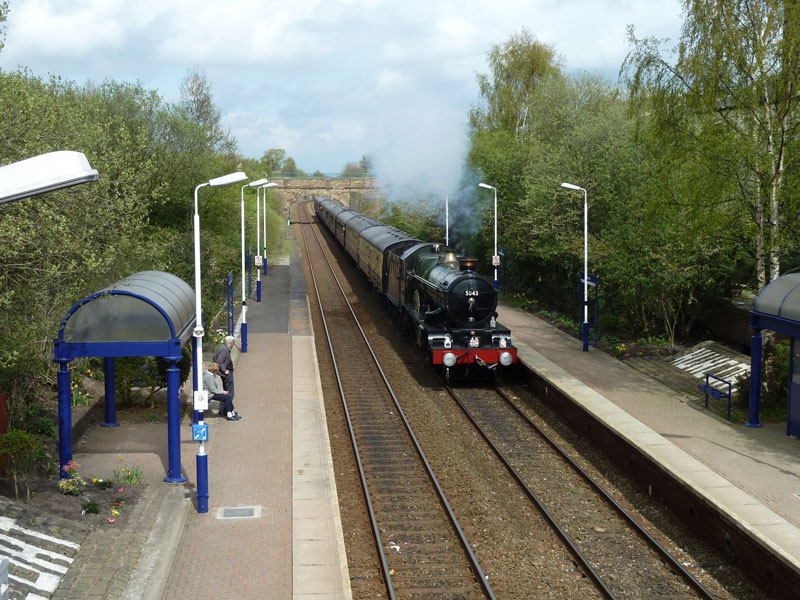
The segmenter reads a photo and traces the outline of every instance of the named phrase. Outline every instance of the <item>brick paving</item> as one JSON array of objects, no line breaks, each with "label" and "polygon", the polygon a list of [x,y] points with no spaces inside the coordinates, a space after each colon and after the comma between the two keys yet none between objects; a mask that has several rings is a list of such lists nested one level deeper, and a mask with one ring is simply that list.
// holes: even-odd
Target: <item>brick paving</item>
[{"label": "brick paving", "polygon": [[[209,512],[203,515],[192,509],[168,580],[164,597],[178,599],[246,598],[281,599],[290,598],[292,593],[291,419],[291,338],[286,334],[249,334],[248,352],[239,355],[236,365],[236,409],[244,418],[233,423],[216,416],[208,417],[211,440],[207,443],[209,478]],[[219,508],[261,506],[261,518],[216,519]],[[195,482],[195,469],[189,467],[187,473],[189,486]],[[187,450],[183,457],[184,465],[190,464],[191,456]]]}]

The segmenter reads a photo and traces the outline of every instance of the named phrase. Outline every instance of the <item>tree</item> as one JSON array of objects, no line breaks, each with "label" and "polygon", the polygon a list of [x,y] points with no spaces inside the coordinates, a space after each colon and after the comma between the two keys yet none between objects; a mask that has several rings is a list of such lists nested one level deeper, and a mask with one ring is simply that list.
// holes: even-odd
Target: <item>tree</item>
[{"label": "tree", "polygon": [[186,112],[190,120],[198,124],[215,152],[225,153],[234,152],[236,148],[236,144],[230,133],[222,128],[220,111],[214,103],[211,89],[211,85],[202,69],[196,66],[189,69],[180,84],[180,105]]},{"label": "tree", "polygon": [[503,45],[493,45],[488,54],[488,61],[492,76],[479,74],[477,78],[481,95],[485,102],[485,108],[471,111],[471,122],[474,127],[480,126],[490,129],[502,129],[517,134],[525,132],[529,124],[530,99],[538,86],[548,77],[559,73],[559,64],[553,48],[538,41],[525,29],[514,35]]},{"label": "tree", "polygon": [[352,162],[354,161],[347,162],[341,173],[342,176],[355,175],[362,175],[370,173],[373,167],[373,162],[371,157],[367,155],[363,155],[359,162]]},{"label": "tree", "polygon": [[737,198],[748,217],[756,261],[756,277],[759,289],[780,275],[780,263],[786,244],[796,244],[798,227],[796,194],[786,193],[787,175],[797,173],[798,127],[800,123],[797,86],[800,79],[800,6],[780,0],[749,2],[738,0],[683,0],[686,17],[679,45],[673,52],[674,62],[662,53],[658,39],[636,39],[631,28],[628,35],[633,48],[622,68],[641,116],[647,113],[652,124],[679,155],[689,152],[704,163],[710,176],[696,183],[696,198]]},{"label": "tree", "polygon": [[0,51],[1,53],[4,47],[5,29],[5,23],[7,20],[9,9],[7,0],[2,0],[0,3]]},{"label": "tree", "polygon": [[287,158],[287,154],[285,149],[269,149],[265,151],[261,158],[261,162],[265,170],[268,177],[272,177],[274,173],[280,172],[282,170]]}]

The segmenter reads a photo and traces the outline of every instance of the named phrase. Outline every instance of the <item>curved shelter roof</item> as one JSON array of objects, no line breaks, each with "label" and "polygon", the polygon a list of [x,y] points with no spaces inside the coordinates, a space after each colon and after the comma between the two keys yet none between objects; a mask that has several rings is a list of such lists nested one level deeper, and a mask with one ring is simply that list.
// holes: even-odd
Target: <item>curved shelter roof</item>
[{"label": "curved shelter roof", "polygon": [[776,279],[763,288],[756,299],[754,309],[752,313],[751,324],[753,328],[767,328],[777,332],[796,337],[800,337],[800,273],[789,273]]},{"label": "curved shelter roof", "polygon": [[195,295],[193,289],[181,279],[169,273],[158,271],[144,271],[129,276],[89,296],[72,307],[62,322],[55,343],[55,360],[82,357],[141,356],[175,356],[176,343],[179,356],[181,346],[191,336],[195,319]]}]

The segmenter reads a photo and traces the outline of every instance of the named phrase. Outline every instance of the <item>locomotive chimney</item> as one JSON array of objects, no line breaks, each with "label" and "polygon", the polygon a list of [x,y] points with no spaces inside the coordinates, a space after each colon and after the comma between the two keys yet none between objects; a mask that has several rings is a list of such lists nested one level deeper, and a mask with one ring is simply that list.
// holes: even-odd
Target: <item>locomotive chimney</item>
[{"label": "locomotive chimney", "polygon": [[462,271],[468,271],[466,270],[474,271],[478,259],[471,257],[464,257],[459,259],[460,269]]}]

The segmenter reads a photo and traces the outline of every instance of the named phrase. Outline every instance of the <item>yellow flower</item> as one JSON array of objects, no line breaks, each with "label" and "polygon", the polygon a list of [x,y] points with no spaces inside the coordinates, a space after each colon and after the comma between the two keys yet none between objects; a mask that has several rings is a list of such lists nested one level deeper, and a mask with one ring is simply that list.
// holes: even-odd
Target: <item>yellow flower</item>
[{"label": "yellow flower", "polygon": [[112,509],[111,512],[112,516],[115,517],[119,516],[119,511],[115,510],[117,509]]}]

